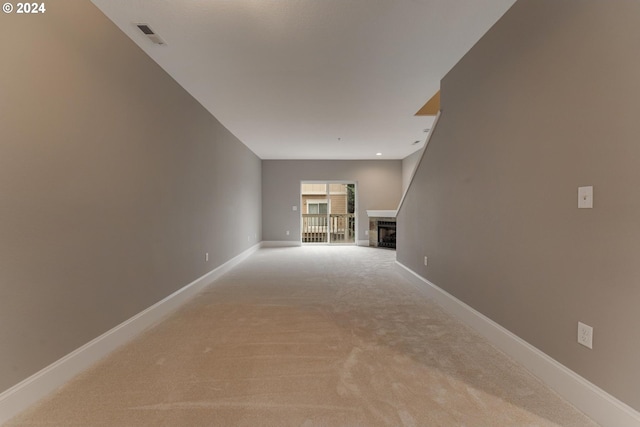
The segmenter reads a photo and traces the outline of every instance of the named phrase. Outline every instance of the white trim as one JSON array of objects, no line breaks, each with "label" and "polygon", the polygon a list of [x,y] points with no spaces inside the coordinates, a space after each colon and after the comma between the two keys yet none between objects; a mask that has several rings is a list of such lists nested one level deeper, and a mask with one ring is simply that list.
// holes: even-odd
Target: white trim
[{"label": "white trim", "polygon": [[366,210],[368,217],[388,217],[395,218],[397,214],[397,210]]},{"label": "white trim", "polygon": [[590,382],[476,310],[435,285],[399,262],[395,261],[406,277],[421,290],[425,291],[427,295],[448,311],[473,328],[486,338],[494,345],[517,361],[580,410],[604,427],[640,427],[640,413]]},{"label": "white trim", "polygon": [[370,241],[368,240],[358,240],[357,242],[357,246],[363,246],[367,247],[370,246]]},{"label": "white trim", "polygon": [[302,245],[303,244],[299,241],[262,241],[261,243],[261,247],[265,248],[272,247],[297,247]]},{"label": "white trim", "polygon": [[174,311],[207,286],[258,250],[260,245],[256,244],[223,264],[127,320],[75,350],[0,394],[0,424],[4,423],[48,395],[80,373]]}]

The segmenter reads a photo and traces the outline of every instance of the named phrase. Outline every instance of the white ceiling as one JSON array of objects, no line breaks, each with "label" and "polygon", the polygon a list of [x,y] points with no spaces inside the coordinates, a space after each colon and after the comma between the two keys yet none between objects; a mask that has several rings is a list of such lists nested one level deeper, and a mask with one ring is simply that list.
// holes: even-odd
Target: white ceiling
[{"label": "white ceiling", "polygon": [[[421,148],[434,118],[413,116],[439,88],[439,81],[516,0],[92,0],[107,16],[224,125],[262,159],[401,159]],[[146,23],[166,42],[166,46],[155,45],[138,30],[134,23]]]}]

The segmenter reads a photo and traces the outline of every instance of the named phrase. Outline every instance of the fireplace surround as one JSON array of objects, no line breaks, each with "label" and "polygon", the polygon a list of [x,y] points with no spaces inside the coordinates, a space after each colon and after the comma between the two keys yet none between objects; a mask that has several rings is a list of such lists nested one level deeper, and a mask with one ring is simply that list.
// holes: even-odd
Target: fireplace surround
[{"label": "fireplace surround", "polygon": [[388,210],[384,210],[369,211],[368,209],[367,213],[369,217],[369,246],[374,247],[378,247],[390,249],[396,249],[396,219],[395,217],[396,211]]}]

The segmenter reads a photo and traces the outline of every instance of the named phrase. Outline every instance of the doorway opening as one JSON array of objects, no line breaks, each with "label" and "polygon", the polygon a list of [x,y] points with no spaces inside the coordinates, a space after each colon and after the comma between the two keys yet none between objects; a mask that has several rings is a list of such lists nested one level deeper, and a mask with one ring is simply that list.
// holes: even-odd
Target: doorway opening
[{"label": "doorway opening", "polygon": [[347,244],[356,244],[356,184],[351,182],[328,182],[306,181],[301,183],[301,242],[306,243]]}]

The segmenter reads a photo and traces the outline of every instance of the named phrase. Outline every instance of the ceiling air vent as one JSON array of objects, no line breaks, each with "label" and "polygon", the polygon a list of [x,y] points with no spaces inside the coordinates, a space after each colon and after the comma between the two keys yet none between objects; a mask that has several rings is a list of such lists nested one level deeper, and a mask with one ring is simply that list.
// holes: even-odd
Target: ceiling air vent
[{"label": "ceiling air vent", "polygon": [[136,25],[154,44],[163,45],[165,44],[163,40],[150,28],[148,24],[136,24]]}]

